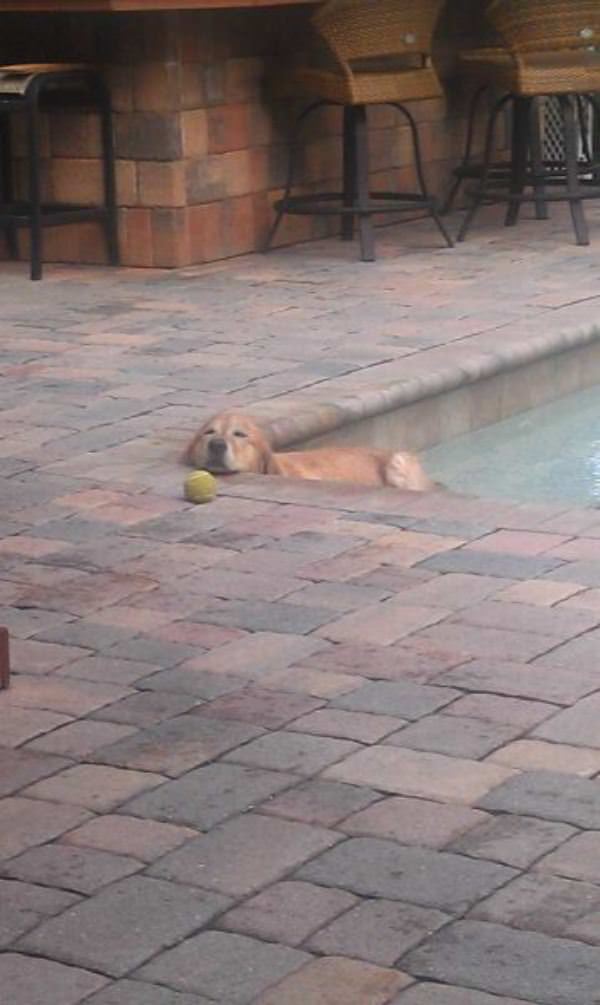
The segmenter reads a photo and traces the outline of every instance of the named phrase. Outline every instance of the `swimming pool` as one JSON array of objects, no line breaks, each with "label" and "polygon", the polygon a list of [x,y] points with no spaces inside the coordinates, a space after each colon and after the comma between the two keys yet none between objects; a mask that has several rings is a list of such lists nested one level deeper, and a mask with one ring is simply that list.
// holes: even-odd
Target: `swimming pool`
[{"label": "swimming pool", "polygon": [[423,452],[422,457],[429,473],[453,490],[484,497],[507,498],[520,502],[563,500],[580,505],[600,505],[600,388],[595,386],[442,443]]}]

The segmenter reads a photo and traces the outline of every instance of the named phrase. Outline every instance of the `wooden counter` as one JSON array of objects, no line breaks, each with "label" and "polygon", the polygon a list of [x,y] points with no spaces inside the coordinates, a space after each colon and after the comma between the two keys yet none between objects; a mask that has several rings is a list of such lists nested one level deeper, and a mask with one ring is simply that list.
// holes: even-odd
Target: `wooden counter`
[{"label": "wooden counter", "polygon": [[275,7],[296,5],[319,2],[316,0],[2,0],[0,14],[6,12],[21,13],[30,12],[53,13],[102,12],[140,12],[190,10],[210,10]]}]

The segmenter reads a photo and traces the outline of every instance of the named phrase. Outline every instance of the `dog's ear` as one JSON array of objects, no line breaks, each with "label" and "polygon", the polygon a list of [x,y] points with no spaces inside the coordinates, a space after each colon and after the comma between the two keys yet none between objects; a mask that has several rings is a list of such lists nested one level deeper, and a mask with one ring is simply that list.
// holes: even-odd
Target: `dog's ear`
[{"label": "dog's ear", "polygon": [[257,473],[264,474],[272,473],[272,467],[274,458],[272,449],[266,437],[261,431],[257,431],[257,434],[254,439],[254,444],[256,452],[257,461],[257,465],[256,469]]},{"label": "dog's ear", "polygon": [[248,438],[248,442],[252,449],[252,453],[251,470],[255,473],[262,474],[266,474],[270,472],[273,459],[273,452],[268,438],[259,425],[252,421],[247,421],[245,427]]},{"label": "dog's ear", "polygon": [[181,456],[181,463],[182,463],[191,467],[196,467],[196,449],[202,433],[198,431],[188,444]]}]

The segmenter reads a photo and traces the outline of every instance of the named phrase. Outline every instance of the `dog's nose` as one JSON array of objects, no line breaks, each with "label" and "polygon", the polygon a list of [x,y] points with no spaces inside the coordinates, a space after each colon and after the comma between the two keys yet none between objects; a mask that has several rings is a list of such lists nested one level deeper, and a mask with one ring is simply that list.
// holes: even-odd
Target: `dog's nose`
[{"label": "dog's nose", "polygon": [[225,439],[220,437],[215,437],[209,441],[209,449],[210,453],[216,456],[221,456],[225,452],[227,445]]}]

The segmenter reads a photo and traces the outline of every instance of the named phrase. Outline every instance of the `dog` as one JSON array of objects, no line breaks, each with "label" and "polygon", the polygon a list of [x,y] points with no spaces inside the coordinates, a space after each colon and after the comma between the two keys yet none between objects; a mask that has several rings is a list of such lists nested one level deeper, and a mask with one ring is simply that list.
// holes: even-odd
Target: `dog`
[{"label": "dog", "polygon": [[428,478],[416,455],[400,451],[390,451],[361,447],[328,447],[303,451],[279,453],[273,451],[264,433],[254,421],[237,413],[225,412],[207,421],[189,443],[184,455],[184,461],[191,466],[206,469],[217,475],[249,472],[312,480],[344,481],[367,486],[389,486],[412,491],[426,491],[438,486]]}]

